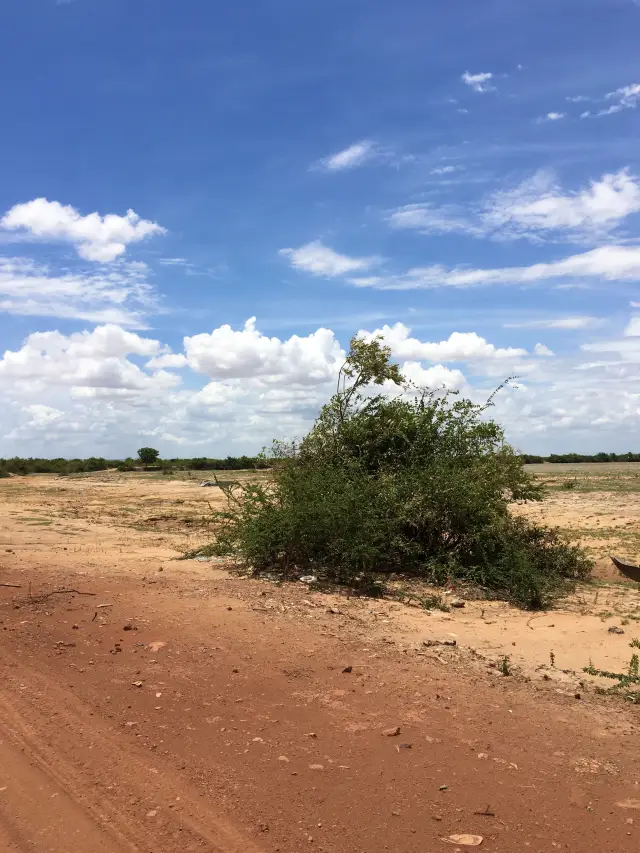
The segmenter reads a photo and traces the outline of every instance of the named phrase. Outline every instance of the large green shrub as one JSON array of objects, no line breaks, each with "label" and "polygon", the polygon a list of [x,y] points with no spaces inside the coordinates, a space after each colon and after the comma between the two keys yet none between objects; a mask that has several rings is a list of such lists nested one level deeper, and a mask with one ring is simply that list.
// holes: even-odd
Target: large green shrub
[{"label": "large green shrub", "polygon": [[[484,414],[493,401],[481,406],[455,396],[421,392],[409,387],[390,360],[390,352],[377,341],[353,340],[334,395],[322,410],[312,430],[299,445],[275,444],[271,454],[272,482],[226,488],[228,509],[215,514],[216,541],[210,550],[238,556],[257,571],[268,569],[286,573],[320,573],[342,583],[360,582],[373,574],[392,571],[410,573],[439,583],[456,578],[492,590],[496,594],[530,608],[544,607],[576,579],[588,576],[591,567],[581,551],[563,540],[559,533],[512,517],[509,508],[512,502],[541,499],[541,491],[511,447],[505,443],[502,429]],[[372,393],[383,383],[398,385],[398,395]]]}]

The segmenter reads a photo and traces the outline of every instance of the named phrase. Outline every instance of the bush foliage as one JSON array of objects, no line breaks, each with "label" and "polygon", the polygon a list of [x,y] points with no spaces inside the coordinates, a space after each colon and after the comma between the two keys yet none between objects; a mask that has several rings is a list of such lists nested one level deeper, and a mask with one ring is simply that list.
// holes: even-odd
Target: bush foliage
[{"label": "bush foliage", "polygon": [[[483,407],[454,395],[421,392],[407,384],[382,343],[353,340],[334,395],[322,410],[313,428],[300,444],[275,443],[268,459],[274,470],[270,483],[225,487],[229,506],[214,515],[216,540],[208,552],[235,555],[256,571],[271,570],[285,575],[313,573],[344,584],[360,584],[383,572],[410,573],[438,583],[457,579],[477,585],[528,608],[542,608],[567,589],[573,580],[588,576],[591,567],[581,551],[563,540],[559,532],[513,517],[508,508],[514,502],[541,499],[541,489],[523,467],[523,461],[504,440],[502,429],[485,415],[491,399]],[[387,392],[396,385],[396,397]]]}]

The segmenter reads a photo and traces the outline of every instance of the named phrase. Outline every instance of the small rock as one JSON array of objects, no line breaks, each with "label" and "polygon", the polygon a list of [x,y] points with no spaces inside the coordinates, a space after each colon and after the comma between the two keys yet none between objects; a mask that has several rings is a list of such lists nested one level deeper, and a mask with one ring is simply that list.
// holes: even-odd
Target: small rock
[{"label": "small rock", "polygon": [[622,635],[626,632],[620,627],[616,626],[612,626],[608,628],[608,633],[620,635]]},{"label": "small rock", "polygon": [[280,762],[285,763],[289,763],[289,759],[288,757],[284,755],[280,755],[277,760]]},{"label": "small rock", "polygon": [[471,847],[480,846],[483,842],[483,837],[478,835],[464,834],[455,834],[441,840],[445,841],[445,842],[462,846],[473,846]]},{"label": "small rock", "polygon": [[140,688],[143,686],[143,682],[141,681],[135,681],[134,683],[133,681],[133,686]]},{"label": "small rock", "polygon": [[316,739],[319,736],[314,732],[310,732],[309,734],[308,732],[308,737]]},{"label": "small rock", "polygon": [[401,732],[401,728],[398,726],[394,727],[383,730],[382,735],[389,737],[393,737],[398,736]]},{"label": "small rock", "polygon": [[130,722],[126,722],[125,725],[126,727],[131,728],[135,727],[139,724],[138,723],[133,721],[128,721]]},{"label": "small rock", "polygon": [[155,641],[147,645],[147,649],[155,653],[159,651],[167,645],[166,642],[160,641]]},{"label": "small rock", "polygon": [[410,743],[402,743],[398,745],[397,744],[396,748],[398,752],[401,750],[408,750],[412,749],[412,744]]},{"label": "small rock", "polygon": [[252,742],[257,743],[262,743],[265,741],[260,737],[254,737],[252,741]]},{"label": "small rock", "polygon": [[72,627],[72,629],[77,630],[79,629],[79,625],[77,624],[73,624]]},{"label": "small rock", "polygon": [[310,766],[309,764],[309,769],[319,771],[324,770],[324,765],[320,764],[311,764]]},{"label": "small rock", "polygon": [[460,599],[453,599],[450,603],[451,606],[455,608],[463,608],[466,606],[466,602]]},{"label": "small rock", "polygon": [[146,815],[147,818],[152,818],[156,816],[157,814],[157,810],[153,809],[155,810],[150,810]]},{"label": "small rock", "polygon": [[353,667],[350,665],[349,665],[342,670],[343,673],[350,673],[353,671]]},{"label": "small rock", "polygon": [[132,624],[128,623],[123,626],[123,630],[126,631],[130,631],[134,630],[134,626]]},{"label": "small rock", "polygon": [[439,785],[439,790],[442,791],[447,791],[448,789],[448,785],[441,785],[440,787]]}]

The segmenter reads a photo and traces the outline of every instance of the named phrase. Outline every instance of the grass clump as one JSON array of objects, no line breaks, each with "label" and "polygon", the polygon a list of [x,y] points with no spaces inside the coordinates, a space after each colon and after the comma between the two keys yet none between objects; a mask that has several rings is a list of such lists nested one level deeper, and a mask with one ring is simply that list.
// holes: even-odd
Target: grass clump
[{"label": "grass clump", "polygon": [[[640,661],[638,654],[634,652],[630,659],[626,672],[615,672],[598,669],[591,662],[583,671],[590,675],[614,680],[616,683],[606,690],[599,691],[622,697],[635,704],[640,704]],[[637,638],[628,645],[632,648],[640,648],[640,642]]]},{"label": "grass clump", "polygon": [[513,517],[508,509],[513,502],[542,499],[541,489],[523,467],[523,461],[505,441],[501,427],[485,415],[493,399],[481,406],[458,396],[418,390],[405,381],[381,341],[353,338],[347,360],[340,371],[336,393],[323,408],[313,428],[300,444],[275,443],[269,457],[273,475],[270,482],[221,485],[229,501],[226,510],[214,513],[215,541],[205,552],[236,556],[256,572],[274,571],[285,577],[312,574],[337,583],[360,586],[385,573],[400,572],[438,584],[458,580],[491,590],[494,594],[531,609],[546,607],[576,580],[588,577],[591,567],[583,552],[565,540],[560,532]]}]

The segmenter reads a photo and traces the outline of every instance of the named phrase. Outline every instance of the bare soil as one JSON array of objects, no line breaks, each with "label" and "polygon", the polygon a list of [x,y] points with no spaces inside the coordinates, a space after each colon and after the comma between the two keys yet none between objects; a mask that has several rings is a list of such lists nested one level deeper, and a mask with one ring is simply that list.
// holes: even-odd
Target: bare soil
[{"label": "bare soil", "polygon": [[[591,660],[602,669],[628,665],[640,610],[637,586],[604,582],[586,587],[556,611],[532,616],[499,603],[467,602],[464,608],[441,612],[393,602],[311,592],[303,583],[277,584],[234,577],[222,564],[175,560],[182,551],[207,540],[208,504],[221,500],[216,489],[200,489],[195,481],[102,475],[84,478],[30,477],[0,481],[0,585],[0,614],[0,850],[54,853],[214,851],[221,853],[316,850],[332,853],[412,853],[466,849],[445,839],[462,833],[483,836],[483,850],[637,851],[640,821],[639,708],[600,694],[581,669]],[[624,531],[637,530],[640,516],[634,493],[558,491],[543,510],[566,527],[625,518]],[[500,675],[505,656],[513,676]]]}]

